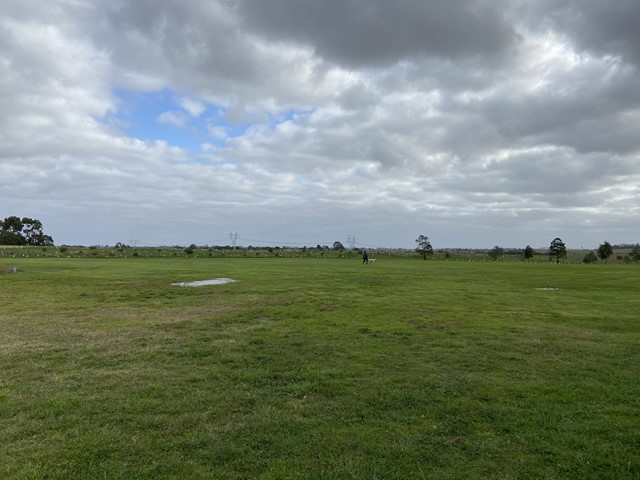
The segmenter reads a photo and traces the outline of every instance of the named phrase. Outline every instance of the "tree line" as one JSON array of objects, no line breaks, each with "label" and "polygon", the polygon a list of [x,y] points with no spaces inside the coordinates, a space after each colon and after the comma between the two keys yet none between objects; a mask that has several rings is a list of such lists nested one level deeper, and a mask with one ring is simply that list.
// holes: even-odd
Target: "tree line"
[{"label": "tree line", "polygon": [[[53,237],[44,233],[41,220],[25,217],[9,216],[0,221],[0,245],[54,246]],[[593,263],[599,258],[607,263],[609,258],[613,253],[613,246],[606,240],[598,247],[597,252],[590,251],[583,260],[584,263]],[[565,243],[557,236],[550,244],[548,252],[549,257],[559,263],[561,259],[567,257],[567,249]],[[427,256],[432,256],[434,251],[428,236],[420,235],[415,241],[417,245],[416,250],[426,260]],[[629,260],[639,263],[640,259],[640,244],[636,244],[630,248]],[[504,249],[495,245],[488,253],[491,258],[496,260],[504,254]],[[532,259],[535,253],[532,247],[528,244],[523,251],[524,260]],[[344,246],[339,242],[334,242],[333,249],[338,250],[344,250]]]},{"label": "tree line", "polygon": [[20,246],[24,245],[37,246],[53,246],[54,244],[52,237],[44,233],[42,224],[40,220],[30,218],[26,217],[20,218],[16,216],[10,216],[0,221],[0,245],[16,245]]},{"label": "tree line", "polygon": [[[609,258],[613,253],[613,247],[607,240],[597,248],[597,254],[591,250],[583,259],[583,263],[594,263],[599,258],[607,263]],[[567,258],[567,249],[565,244],[560,237],[556,237],[550,244],[548,251],[549,257],[559,263],[561,258]],[[417,245],[416,252],[422,255],[424,260],[429,256],[433,255],[434,250],[427,235],[420,235],[415,241]],[[640,244],[632,246],[629,256],[629,261],[635,261],[637,264],[640,260]],[[496,260],[505,254],[504,249],[498,246],[494,246],[488,253],[489,257]],[[522,252],[524,259],[529,260],[533,258],[535,253],[533,248],[528,244]]]}]

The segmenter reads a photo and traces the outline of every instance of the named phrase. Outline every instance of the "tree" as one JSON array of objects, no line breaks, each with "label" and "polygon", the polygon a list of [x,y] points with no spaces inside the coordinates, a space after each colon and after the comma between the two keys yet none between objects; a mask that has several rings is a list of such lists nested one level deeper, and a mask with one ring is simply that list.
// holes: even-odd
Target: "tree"
[{"label": "tree", "polygon": [[415,241],[417,245],[416,251],[423,255],[423,260],[426,260],[427,255],[433,255],[433,249],[428,237],[424,235],[420,235]]},{"label": "tree", "polygon": [[42,246],[53,245],[53,241],[51,237],[44,234],[42,224],[39,220],[26,217],[22,219],[23,227],[23,234],[28,245],[44,245]]},{"label": "tree", "polygon": [[636,244],[632,249],[630,253],[630,259],[636,262],[637,264],[640,260],[640,244]]},{"label": "tree", "polygon": [[609,257],[613,254],[613,250],[611,244],[607,241],[604,242],[604,243],[600,245],[597,251],[599,258],[605,261],[605,265],[606,264]]},{"label": "tree", "polygon": [[526,260],[530,260],[532,259],[534,255],[534,251],[533,248],[529,245],[527,245],[524,250],[524,257]]},{"label": "tree", "polygon": [[0,226],[2,230],[10,233],[14,233],[19,234],[22,230],[23,224],[19,217],[15,216],[9,216],[4,219],[4,221],[0,221]]},{"label": "tree", "polygon": [[598,257],[596,255],[593,251],[588,252],[583,259],[583,263],[584,263],[588,264],[597,262]]},{"label": "tree", "polygon": [[44,234],[42,228],[42,223],[38,220],[25,217],[21,219],[16,216],[9,216],[0,222],[0,244],[9,245],[24,245],[47,246],[53,245],[53,239],[49,236]]},{"label": "tree", "polygon": [[560,258],[566,257],[567,253],[566,247],[564,243],[560,238],[556,237],[551,243],[549,249],[549,255],[551,258],[556,257],[556,263],[559,263]]},{"label": "tree", "polygon": [[23,236],[17,233],[7,230],[2,229],[0,232],[0,245],[20,245],[18,246],[26,245],[26,241]]},{"label": "tree", "polygon": [[341,242],[337,241],[336,240],[333,244],[333,250],[340,251],[344,251],[345,249],[345,248]]},{"label": "tree", "polygon": [[504,250],[500,247],[496,245],[488,253],[489,256],[492,260],[497,261],[499,257],[500,257],[504,254]]}]

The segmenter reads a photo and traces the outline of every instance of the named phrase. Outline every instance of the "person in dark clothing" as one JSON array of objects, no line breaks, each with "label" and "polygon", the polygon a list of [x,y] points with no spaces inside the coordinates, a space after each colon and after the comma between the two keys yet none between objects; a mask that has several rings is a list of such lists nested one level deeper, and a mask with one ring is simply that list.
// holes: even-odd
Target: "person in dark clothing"
[{"label": "person in dark clothing", "polygon": [[368,264],[368,255],[367,251],[364,251],[363,254],[363,264]]}]

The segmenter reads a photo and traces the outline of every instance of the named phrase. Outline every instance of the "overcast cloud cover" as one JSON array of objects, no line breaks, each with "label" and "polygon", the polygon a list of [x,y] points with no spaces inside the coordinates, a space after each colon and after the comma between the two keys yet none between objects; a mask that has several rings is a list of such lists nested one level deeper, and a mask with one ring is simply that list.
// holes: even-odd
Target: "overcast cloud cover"
[{"label": "overcast cloud cover", "polygon": [[229,244],[229,232],[238,233],[240,245],[324,245],[356,236],[358,246],[412,247],[419,234],[429,235],[434,247],[546,247],[558,235],[570,247],[596,248],[601,243],[640,243],[640,4],[638,0],[127,0],[1,0],[0,43],[0,217],[15,215],[40,219],[56,244]]}]

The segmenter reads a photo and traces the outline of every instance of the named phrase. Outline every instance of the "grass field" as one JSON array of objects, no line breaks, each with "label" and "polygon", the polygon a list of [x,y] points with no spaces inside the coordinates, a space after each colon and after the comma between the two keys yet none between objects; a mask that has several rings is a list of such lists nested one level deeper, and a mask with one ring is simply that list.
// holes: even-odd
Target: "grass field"
[{"label": "grass field", "polygon": [[[584,265],[426,261],[390,257],[366,267],[357,259],[289,258],[16,258],[17,274],[0,269],[0,479],[199,479],[476,479],[640,479],[640,269],[635,265]],[[170,283],[219,277],[234,278],[238,283],[193,288],[174,286]]]}]

